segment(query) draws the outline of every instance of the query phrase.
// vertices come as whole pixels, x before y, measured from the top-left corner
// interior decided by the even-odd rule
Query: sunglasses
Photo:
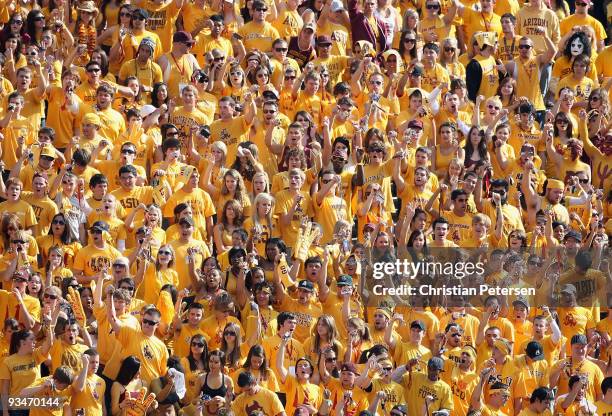
[[[143,21],[147,19],[143,16],[139,15],[132,15],[132,19],[135,20],[141,20]]]
[[[57,300],[59,296],[51,294],[47,293],[46,293],[42,296],[46,299]]]
[[[233,331],[227,331],[222,335],[227,336],[236,336],[236,333]]]
[[[221,62],[226,58],[224,57],[217,57],[213,59],[215,62]]]
[[[67,288],[79,289],[81,286],[78,284],[72,284],[67,286],[69,287]]]
[[[269,10],[266,8],[256,8],[255,10],[259,12],[266,12]]]
[[[95,235],[98,234],[102,234],[102,230],[98,229],[93,229],[95,230],[91,230],[91,233]]]
[[[160,255],[170,255],[168,256],[172,255],[172,252],[165,250],[159,250],[158,253]]]
[[[150,326],[154,326],[158,325],[159,322],[143,318],[142,321],[142,323]]]
[[[446,47],[443,49],[447,52],[454,52],[455,50],[455,48],[453,47]]]
[[[237,71],[235,72],[230,72],[230,76],[241,76],[243,75],[242,72]]]
[[[275,114],[276,111],[274,110],[263,110],[263,113],[266,114]]]
[[[408,43],[412,43],[416,42],[416,38],[406,38],[405,37],[404,42]]]
[[[196,342],[192,342],[191,345],[192,346],[200,348],[203,348],[205,344],[204,343]]]
[[[558,124],[562,124],[566,125],[569,124],[568,120],[562,119],[557,119],[555,122]]]
[[[393,367],[385,367],[381,369],[383,369],[383,371],[389,372],[393,370]]]
[[[130,149],[122,149],[121,152],[123,154],[136,154],[136,152]]]
[[[53,161],[56,160],[52,157],[48,156],[41,156],[42,161],[43,160],[49,161]]]
[[[133,287],[127,286],[129,287],[120,287],[120,289],[124,289],[128,291],[132,292],[136,289]]]
[[[383,82],[381,81],[375,81],[373,80],[369,82],[370,84],[375,85],[382,85]]]
[[[12,281],[18,283],[22,283],[27,282],[27,279],[20,277],[14,277],[13,276]]]
[[[440,8],[440,5],[434,4],[425,5],[427,6],[425,7],[429,10],[436,10]]]
[[[337,358],[335,357],[329,357],[331,358],[326,358],[325,361],[327,363],[331,363],[337,361]]]
[[[599,101],[600,99],[600,97],[598,96],[595,96],[588,98],[592,101]]]
[[[579,179],[579,183],[586,184],[590,183],[589,182],[589,179]],[[595,216],[596,214],[594,213],[591,215]]]
[[[15,24],[19,25],[23,24],[23,21],[21,20],[15,20],[11,22],[11,24]]]
[[[278,52],[287,52],[288,50],[288,48],[282,48],[279,47],[275,48],[275,51]]]
[[[101,69],[99,68],[88,68],[87,71],[88,72],[92,73],[95,72],[101,72]]]
[[[532,46],[527,44],[521,44],[517,47],[519,47],[519,49],[531,49]]]
[[[500,107],[492,105],[493,104],[489,104],[488,107],[490,109],[500,110]]]
[[[285,76],[285,80],[295,80],[296,78],[296,76]]]
[[[63,220],[53,220],[52,223],[54,225],[65,225],[65,221]]]
[[[23,240],[12,240],[11,242],[14,244],[24,244],[27,243]]]

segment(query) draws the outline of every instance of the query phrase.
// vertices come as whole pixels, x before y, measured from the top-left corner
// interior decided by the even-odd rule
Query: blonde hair
[[[264,192],[257,195],[254,200],[254,207],[252,211],[252,217],[253,225],[256,226],[264,225],[265,224],[271,232],[273,223],[272,222],[272,214],[274,211],[275,203],[275,199],[269,194]],[[269,213],[263,219],[259,214],[258,206],[262,202],[267,202],[271,203],[271,208]]]
[[[485,225],[488,228],[490,228],[492,224],[490,217],[486,214],[478,213],[473,217],[472,221],[472,225],[481,224]]]

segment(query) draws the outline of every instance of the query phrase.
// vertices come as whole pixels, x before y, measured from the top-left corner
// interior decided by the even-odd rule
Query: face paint
[[[570,51],[572,56],[577,56],[583,53],[584,49],[584,46],[581,41],[577,38],[571,42],[570,47]]]

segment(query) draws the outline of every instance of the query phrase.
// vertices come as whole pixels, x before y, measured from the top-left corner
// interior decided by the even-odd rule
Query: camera
[[[205,83],[209,81],[209,77],[208,76],[204,71],[200,70],[197,70],[194,75],[194,79],[199,83]]]
[[[204,137],[208,139],[211,135],[210,128],[208,125],[204,125],[200,127],[199,134]]]
[[[16,108],[17,107],[13,104],[9,104],[7,108],[8,111],[14,111]]]

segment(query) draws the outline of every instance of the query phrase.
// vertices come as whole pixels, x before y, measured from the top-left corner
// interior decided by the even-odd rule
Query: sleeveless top
[[[206,373],[205,380],[201,390],[203,394],[212,397],[210,398],[217,397],[225,397],[227,393],[227,388],[225,384],[225,374],[222,374],[222,384],[218,389],[213,389],[209,387],[207,382],[209,373]]]
[[[288,44],[288,52],[287,56],[292,58],[296,60],[299,66],[303,69],[308,62],[315,58],[313,54],[314,50],[312,43],[307,49],[303,50],[298,46],[298,36],[295,37],[291,37]]]

